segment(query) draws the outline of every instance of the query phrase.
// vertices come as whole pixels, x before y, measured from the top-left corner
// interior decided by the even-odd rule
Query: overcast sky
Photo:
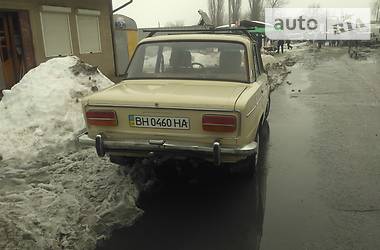
[[[146,27],[157,27],[159,22],[163,27],[169,22],[184,21],[185,25],[191,25],[196,24],[199,20],[199,14],[196,12],[201,9],[207,12],[207,0],[134,0],[132,4],[117,13],[131,17],[136,21],[139,28]],[[343,8],[360,7],[365,8],[370,7],[370,3],[374,0],[294,0],[290,0],[286,7],[306,7],[314,3],[320,3],[321,7],[339,7]],[[129,0],[113,0],[114,9],[115,9]],[[243,12],[246,12],[248,8],[248,0],[243,0]]]

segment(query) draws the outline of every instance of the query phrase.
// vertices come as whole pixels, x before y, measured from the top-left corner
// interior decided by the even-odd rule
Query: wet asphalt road
[[[132,227],[116,231],[113,236],[101,249],[128,249],[132,250],[149,249],[181,250],[200,249],[235,249],[293,250],[302,249],[380,249],[380,65],[380,53],[361,62],[348,57],[345,49],[327,48],[320,51],[305,50],[299,53],[298,63],[291,68],[292,72],[287,79],[293,84],[280,86],[272,95],[272,108],[262,147],[264,154],[261,160],[260,169],[253,180],[247,181],[215,171],[206,172],[198,182],[169,184],[142,200],[145,215]]]

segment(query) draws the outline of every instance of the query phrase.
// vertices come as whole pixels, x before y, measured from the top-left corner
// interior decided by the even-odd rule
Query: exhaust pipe
[[[103,139],[101,135],[97,135],[95,139],[95,146],[97,154],[100,157],[104,157],[106,152],[105,151],[104,139]]]
[[[221,146],[219,142],[217,141],[216,140],[213,144],[214,161],[214,163],[216,166],[220,166],[221,164]]]

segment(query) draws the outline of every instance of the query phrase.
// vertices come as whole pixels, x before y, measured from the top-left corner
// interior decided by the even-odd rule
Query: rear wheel
[[[236,167],[238,171],[238,173],[244,177],[248,177],[249,178],[253,176],[258,165],[259,156],[260,152],[260,138],[261,132],[259,127],[259,131],[258,129],[255,140],[257,144],[256,152],[246,158],[246,159],[239,162],[238,162]]]
[[[265,112],[264,120],[268,120],[267,119],[269,116],[271,105],[271,99],[269,95],[268,100],[268,101]]]

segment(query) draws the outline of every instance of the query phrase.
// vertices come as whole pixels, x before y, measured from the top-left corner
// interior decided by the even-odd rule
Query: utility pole
[[[231,0],[228,0],[228,22],[230,28],[231,26]]]

